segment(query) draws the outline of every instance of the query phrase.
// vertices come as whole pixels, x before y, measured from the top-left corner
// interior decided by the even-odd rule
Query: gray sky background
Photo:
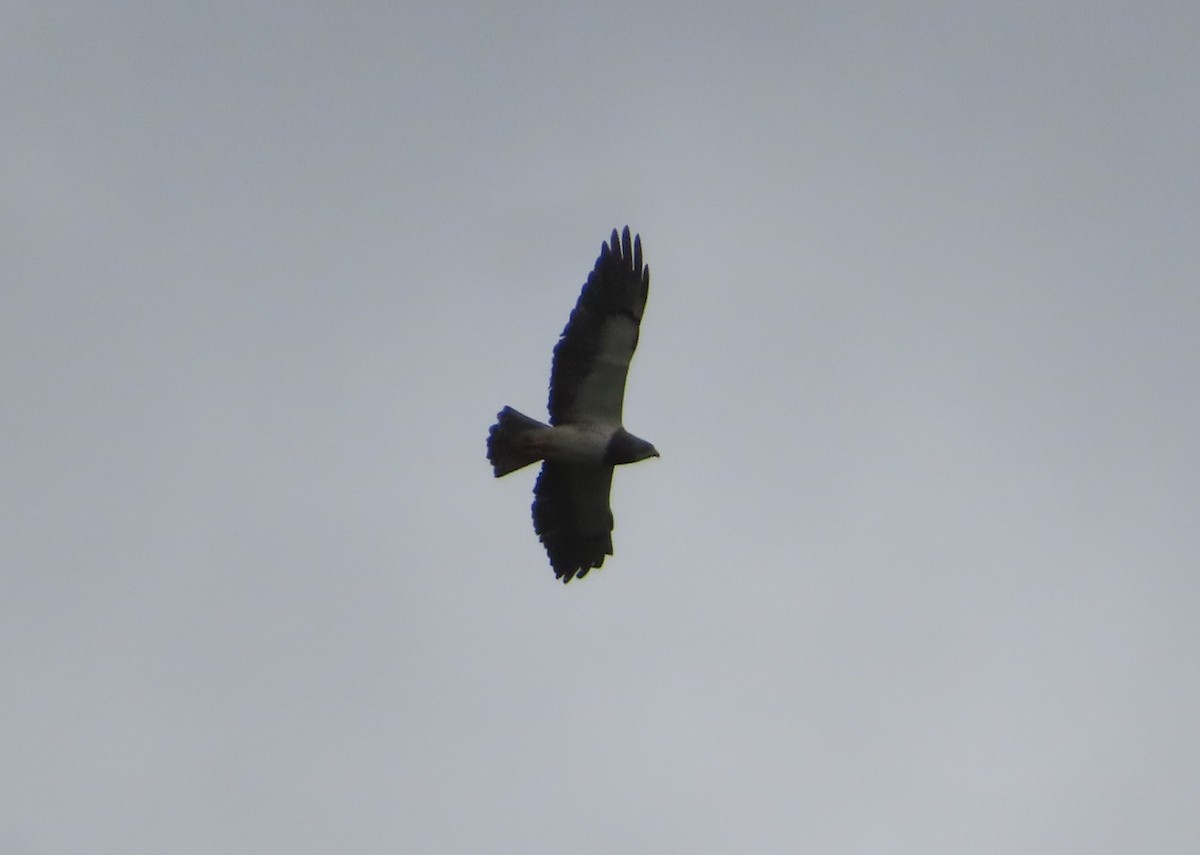
[[[4,399],[0,543],[0,853],[390,853],[1194,853],[1200,845],[1200,388],[1199,6],[1192,2],[601,4],[62,3],[12,1],[0,13],[0,391]],[[654,277],[626,404],[626,424],[664,454],[615,478],[616,556],[581,583],[557,584],[529,523],[532,469],[495,482],[483,456],[485,432],[502,404],[543,416],[551,349],[608,230],[627,222],[641,234]]]

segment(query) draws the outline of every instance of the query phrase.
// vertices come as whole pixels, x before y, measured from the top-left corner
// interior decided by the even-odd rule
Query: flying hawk
[[[640,236],[632,238],[627,225],[619,240],[616,229],[604,245],[553,353],[548,406],[550,426],[505,406],[489,433],[486,452],[497,478],[542,459],[544,463],[534,489],[533,523],[557,577],[567,582],[601,566],[612,550],[613,519],[609,499],[614,466],[659,456],[652,444],[627,432],[622,425],[622,406],[627,373],[638,339],[639,327],[648,295],[649,269],[643,263]]]

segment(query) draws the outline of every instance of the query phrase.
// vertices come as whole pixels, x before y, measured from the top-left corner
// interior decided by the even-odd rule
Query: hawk
[[[487,454],[497,478],[540,460],[544,461],[534,489],[533,524],[557,577],[567,582],[603,565],[606,555],[613,555],[610,491],[614,467],[660,456],[652,444],[627,432],[622,425],[623,398],[628,368],[638,341],[639,327],[648,295],[649,268],[643,264],[640,235],[632,239],[627,225],[619,239],[616,229],[605,243],[553,352],[549,394],[549,426],[506,406],[500,412],[488,435]]]

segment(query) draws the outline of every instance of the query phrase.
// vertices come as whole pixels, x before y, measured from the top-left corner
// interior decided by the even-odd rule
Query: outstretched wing
[[[534,487],[535,499],[532,507],[534,528],[545,547],[556,576],[566,582],[576,577],[582,578],[593,568],[601,567],[606,556],[613,553],[612,540],[613,520],[609,501],[613,466],[559,463],[546,461]]]
[[[550,382],[549,411],[551,424],[582,423],[621,424],[624,391],[629,364],[637,344],[639,327],[648,295],[649,269],[643,264],[640,235],[632,239],[627,225],[619,240],[615,228],[609,242],[602,245],[601,252],[555,349]]]

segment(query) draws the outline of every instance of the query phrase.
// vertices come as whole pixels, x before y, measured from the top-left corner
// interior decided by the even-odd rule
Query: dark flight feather
[[[609,504],[609,499],[613,470],[612,465],[568,464],[545,461],[534,488],[533,518],[535,530],[546,549],[555,574],[565,582],[586,576],[590,569],[600,567],[606,556],[613,553],[612,539],[613,519]]]
[[[637,344],[639,328],[648,296],[649,268],[643,264],[640,236],[632,239],[627,225],[619,239],[615,228],[609,243],[603,244],[598,258],[554,350],[548,406],[551,424],[585,421],[609,421],[620,425],[625,384],[630,361]]]

